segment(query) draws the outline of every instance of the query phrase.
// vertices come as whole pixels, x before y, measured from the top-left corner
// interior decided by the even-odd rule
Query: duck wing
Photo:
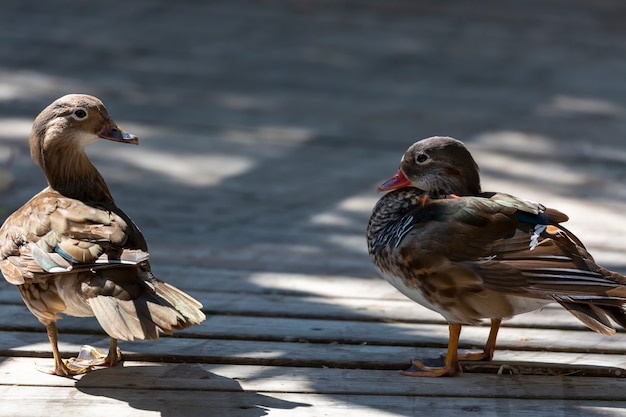
[[[7,219],[0,230],[0,267],[6,279],[12,284],[19,285],[32,280],[44,279],[49,275],[122,265],[137,264],[148,259],[147,247],[141,233],[128,217],[116,206],[108,207],[92,205],[63,196],[57,192],[48,188],[35,196]]]
[[[626,300],[626,277],[597,265],[580,240],[560,224],[568,219],[566,215],[555,210],[505,194],[489,193],[480,196],[425,200],[423,205],[409,215],[413,217],[412,232],[406,233],[407,247],[418,245],[421,259],[437,259],[438,255],[450,261],[456,271],[463,271],[462,277],[473,277],[475,286],[510,295],[553,300],[559,303],[591,329],[604,334],[614,334],[609,317],[622,325],[626,325],[626,316],[622,307]]]

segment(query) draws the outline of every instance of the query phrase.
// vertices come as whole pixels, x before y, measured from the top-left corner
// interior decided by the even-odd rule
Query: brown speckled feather
[[[124,251],[134,254],[138,251],[144,252],[147,257],[147,247],[141,234],[134,224],[117,208],[109,204],[96,207],[71,198],[67,198],[51,188],[47,188],[34,197],[6,220],[0,232],[0,257],[3,274],[8,281],[15,285],[44,279],[50,274],[33,258],[32,243],[42,251],[52,256],[60,263],[64,261],[63,265],[73,264],[74,272],[79,268],[90,268],[104,253],[110,258],[124,258]],[[55,252],[55,248],[64,252],[77,262],[72,262]],[[5,272],[4,265],[11,263],[15,268],[7,267]]]

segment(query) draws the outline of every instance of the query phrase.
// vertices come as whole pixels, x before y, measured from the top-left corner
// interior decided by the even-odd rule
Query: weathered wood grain
[[[109,184],[119,206],[130,215],[146,235],[156,276],[200,298],[210,316],[206,323],[157,341],[122,343],[124,366],[100,370],[72,380],[50,376],[37,370],[51,367],[50,348],[43,328],[24,307],[15,288],[0,281],[0,416],[217,416],[221,417],[420,416],[625,416],[624,382],[626,344],[623,331],[611,338],[594,334],[557,306],[517,317],[504,324],[493,363],[464,364],[465,373],[456,378],[418,379],[399,376],[411,357],[439,359],[447,341],[447,329],[440,316],[410,302],[376,275],[365,250],[364,229],[376,199],[375,185],[395,172],[402,151],[415,140],[435,134],[453,135],[466,142],[480,164],[484,189],[515,194],[564,211],[571,217],[567,224],[603,265],[626,273],[624,247],[626,202],[624,122],[626,118],[626,33],[623,29],[623,5],[617,0],[595,2],[548,0],[509,2],[503,8],[486,1],[292,1],[169,2],[149,0],[80,3],[73,0],[4,2],[0,16],[0,165],[14,151],[13,187],[0,192],[0,217],[4,218],[45,186],[45,180],[28,156],[27,137],[33,118],[50,101],[68,92],[85,92],[102,97],[115,121],[142,138],[137,149],[98,143],[87,150]],[[109,343],[93,319],[67,318],[59,322],[62,354],[72,356],[84,342],[105,348]],[[462,348],[482,346],[488,330],[483,327],[465,327],[461,336]]]
[[[496,417],[507,415],[531,417],[543,414],[547,409],[552,417],[579,417],[610,415],[626,415],[626,401],[572,400],[500,399],[407,396],[407,397],[388,396],[321,394],[306,394],[184,391],[178,390],[144,390],[88,389],[82,390],[52,387],[42,391],[39,387],[0,387],[0,396],[5,399],[19,396],[25,400],[23,406],[0,399],[0,405],[9,415],[17,417],[29,417],[44,410],[51,415],[63,415],[69,409],[73,409],[73,415],[81,417],[106,417],[112,414],[122,417],[149,416],[165,416],[216,417],[221,416],[246,417],[270,415],[275,416],[292,416],[317,417],[321,415],[354,417],[366,415],[393,416],[419,415],[424,412],[435,413],[442,415],[456,415],[460,413],[476,413],[481,416]]]
[[[619,412],[626,403],[611,400],[623,392],[625,380],[600,378],[462,375],[463,384],[452,384],[450,379],[417,380],[386,371],[182,364],[131,363],[124,366],[98,371],[73,380],[36,374],[26,361],[14,359],[0,364],[3,382],[0,386],[0,406],[7,415],[25,416],[44,407],[43,400],[48,399],[47,409],[53,414],[61,413],[62,406],[76,409],[77,415],[106,415],[105,411],[118,410],[121,415],[151,415],[150,411],[168,415],[220,415],[247,416],[267,410],[274,414],[290,411],[299,415],[353,415],[357,412],[385,415],[405,415],[416,407],[433,412],[449,413],[453,411],[478,412],[482,415],[499,415],[506,410],[515,415],[531,415],[549,406],[551,415],[591,415],[595,412]],[[27,386],[28,377],[40,379],[41,386]],[[17,393],[24,402],[18,405],[10,401]]]
[[[448,336],[448,327],[442,324],[337,320],[227,315],[212,315],[199,325],[176,334],[182,335],[187,334],[199,338],[281,341],[303,341],[317,343],[364,344],[437,347],[445,347]],[[498,338],[498,347],[503,348],[517,348],[521,350],[541,350],[618,353],[625,351],[624,334],[620,333],[612,337],[601,335],[584,328],[577,330],[565,330],[541,328],[506,327],[501,329]],[[0,326],[8,330],[23,328],[36,331],[43,328],[30,313],[21,306],[4,306],[5,315],[0,316]],[[87,333],[104,334],[94,318],[68,318],[58,322],[63,335],[69,333]],[[461,336],[461,347],[466,348],[483,346],[488,333],[487,327],[464,326]]]
[[[140,360],[162,362],[186,362],[271,365],[275,366],[326,367],[403,370],[407,368],[411,358],[425,359],[434,364],[441,362],[445,348],[394,346],[359,344],[319,343],[260,341],[201,338],[163,338],[157,341],[120,343],[126,360]],[[565,375],[570,373],[591,375],[624,376],[625,363],[623,353],[610,354],[552,351],[509,350],[503,349],[496,350],[495,361],[491,364],[474,364],[467,368],[468,372],[522,374],[546,374]],[[51,349],[42,334],[23,332],[4,332],[0,344],[0,354],[21,357],[51,357]],[[107,337],[70,334],[61,338],[60,349],[65,357],[75,356],[83,343],[105,348],[108,344]]]
[[[618,397],[626,385],[626,380],[618,378],[608,378],[569,376],[539,376],[500,374],[485,375],[468,373],[462,375],[463,384],[452,384],[449,379],[430,379],[424,380],[402,376],[397,371],[303,367],[162,363],[125,361],[123,366],[101,369],[89,375],[78,376],[72,379],[43,374],[32,365],[32,360],[25,358],[5,358],[0,364],[0,372],[3,376],[1,385],[26,385],[67,387],[151,390],[161,390],[176,389],[183,386],[190,391],[237,391],[277,393],[385,395],[439,397],[450,396],[465,397],[520,398],[575,400],[608,400]],[[43,365],[52,366],[51,360],[39,360]]]

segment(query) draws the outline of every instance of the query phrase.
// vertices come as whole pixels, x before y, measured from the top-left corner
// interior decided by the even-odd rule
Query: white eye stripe
[[[75,109],[73,113],[70,114],[70,116],[77,120],[81,120],[85,119],[88,115],[88,113],[86,109],[82,107],[79,107]]]

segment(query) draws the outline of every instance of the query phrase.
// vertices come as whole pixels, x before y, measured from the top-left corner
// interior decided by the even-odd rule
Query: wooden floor
[[[439,360],[447,342],[447,327],[441,317],[404,298],[376,274],[366,254],[364,231],[371,208],[378,198],[374,186],[394,173],[403,150],[415,140],[435,134],[452,135],[466,142],[481,166],[484,189],[512,193],[560,209],[570,215],[569,228],[578,235],[601,264],[626,274],[626,9],[620,1],[538,0],[502,3],[501,10],[489,1],[328,1],[307,2],[297,0],[182,2],[144,0],[100,2],[22,0],[3,4],[0,19],[0,161],[15,155],[14,163],[0,171],[0,216],[5,217],[43,187],[46,181],[29,157],[26,139],[34,116],[50,101],[69,92],[85,92],[100,96],[119,125],[141,137],[139,148],[101,142],[88,148],[89,155],[108,181],[117,202],[141,228],[148,239],[154,273],[202,301],[207,322],[155,342],[122,342],[124,364],[72,379],[50,376],[51,351],[43,328],[21,302],[16,288],[0,279],[0,416],[211,416],[230,417],[277,416],[603,416],[626,415],[626,332],[608,338],[585,329],[576,319],[555,305],[505,322],[493,363],[464,364],[464,373],[456,378],[425,379],[400,376],[412,357]],[[94,320],[67,317],[59,322],[62,354],[70,358],[85,343],[105,348],[109,342]],[[462,349],[481,347],[487,336],[487,327],[465,327],[461,337]]]

